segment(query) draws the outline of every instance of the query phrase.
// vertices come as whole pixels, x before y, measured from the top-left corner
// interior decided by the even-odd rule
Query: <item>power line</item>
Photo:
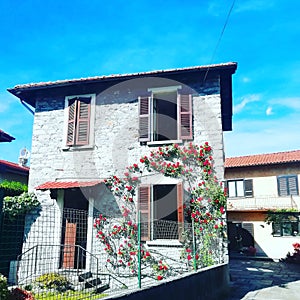
[[[222,38],[226,28],[231,14],[235,3],[235,0],[233,0],[230,8],[228,13],[224,24],[220,35],[214,50],[209,65],[212,64],[213,61]],[[206,79],[210,68],[208,67],[207,71],[206,72],[204,77],[203,82],[204,83]]]

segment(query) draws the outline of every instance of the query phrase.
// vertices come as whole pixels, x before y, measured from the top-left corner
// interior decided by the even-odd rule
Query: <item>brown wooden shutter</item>
[[[178,183],[177,186],[177,202],[178,226],[178,236],[180,241],[182,241],[182,234],[184,227],[184,217],[183,198],[183,183]]]
[[[68,112],[68,116],[67,141],[66,145],[74,145],[75,139],[75,128],[76,112],[76,108],[77,102],[75,98],[69,100]]]
[[[82,97],[78,99],[77,114],[76,141],[76,145],[85,145],[89,144],[89,139],[90,109],[90,103],[91,99],[90,97],[86,97],[84,98]]]
[[[151,122],[151,97],[139,97],[139,140],[140,142],[149,141],[151,140]]]
[[[150,240],[150,206],[151,186],[149,185],[141,185],[139,186],[138,199],[138,210],[140,211],[141,219],[141,240],[143,241]]]
[[[182,95],[178,94],[178,123],[179,139],[191,140],[193,138],[192,125],[192,95]]]

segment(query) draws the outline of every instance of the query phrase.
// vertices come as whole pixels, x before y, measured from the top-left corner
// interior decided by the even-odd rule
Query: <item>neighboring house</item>
[[[27,185],[28,184],[29,168],[29,167],[20,166],[20,165],[15,163],[3,160],[0,160],[0,182],[4,180],[13,181],[17,181],[23,183]]]
[[[0,128],[0,142],[12,142],[10,141],[15,140],[15,138],[11,136],[2,130]]]
[[[293,151],[225,158],[225,178],[229,196],[227,206],[228,228],[230,243],[230,250],[234,251],[241,247],[255,246],[257,250],[258,254],[264,254],[273,258],[281,258],[285,257],[288,251],[292,250],[292,244],[296,241],[300,242],[299,212],[300,204],[299,188],[300,172],[300,150]],[[284,218],[279,222],[272,222],[268,225],[265,221],[269,210],[274,211],[283,209],[290,210],[297,210],[298,213],[286,214]]]
[[[4,180],[13,181],[17,181],[23,183],[27,185],[28,184],[29,168],[15,163],[3,160],[0,160],[0,182]],[[0,128],[0,143],[3,142],[10,142],[16,139],[2,130]]]
[[[224,170],[224,156],[223,131],[232,131],[232,77],[237,67],[236,62],[212,65],[132,74],[116,75],[20,85],[8,90],[14,95],[35,108],[33,131],[29,189],[36,189],[38,197],[44,208],[49,207],[27,221],[27,233],[23,251],[28,251],[38,245],[48,244],[59,245],[80,245],[82,251],[95,254],[100,250],[93,231],[93,219],[99,212],[112,216],[120,211],[118,205],[106,189],[102,180],[110,175],[123,176],[126,166],[131,165],[156,147],[176,143],[182,145],[192,142],[199,145],[208,141],[214,150],[215,165],[218,178],[222,181]],[[146,197],[150,218],[160,217],[151,213],[154,203],[163,198],[173,206],[176,212],[172,214],[172,220],[178,223],[181,219],[178,204],[184,193],[183,186],[180,181],[168,178],[151,178]],[[50,254],[53,266],[66,268],[85,267],[91,264],[91,258],[78,258],[79,251],[51,250]],[[157,233],[146,236],[147,240],[164,239]],[[173,235],[174,246],[178,248],[178,235]],[[166,240],[163,244],[170,247],[170,240]],[[164,198],[167,190],[168,197]]]

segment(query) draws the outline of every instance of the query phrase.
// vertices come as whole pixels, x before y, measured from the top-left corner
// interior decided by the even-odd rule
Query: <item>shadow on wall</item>
[[[228,222],[228,233],[229,245],[228,247],[230,255],[239,254],[254,256],[258,255],[267,257],[267,255],[257,243],[254,239],[252,232],[253,232],[253,223],[246,223],[247,229],[242,227],[242,223],[238,223]]]
[[[94,216],[98,217],[99,213],[100,213],[106,216],[113,217],[117,218],[122,217],[122,212],[121,214],[120,208],[116,200],[116,199],[109,189],[106,187],[104,183],[103,183],[98,186],[94,192],[95,197],[94,198]]]

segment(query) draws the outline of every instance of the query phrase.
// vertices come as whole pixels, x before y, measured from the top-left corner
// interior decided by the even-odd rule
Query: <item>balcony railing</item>
[[[227,207],[228,211],[241,210],[259,210],[280,209],[292,209],[290,208],[298,209],[299,201],[299,197],[292,196],[282,197],[267,195],[269,196],[246,197],[232,198],[228,198],[227,203]]]

